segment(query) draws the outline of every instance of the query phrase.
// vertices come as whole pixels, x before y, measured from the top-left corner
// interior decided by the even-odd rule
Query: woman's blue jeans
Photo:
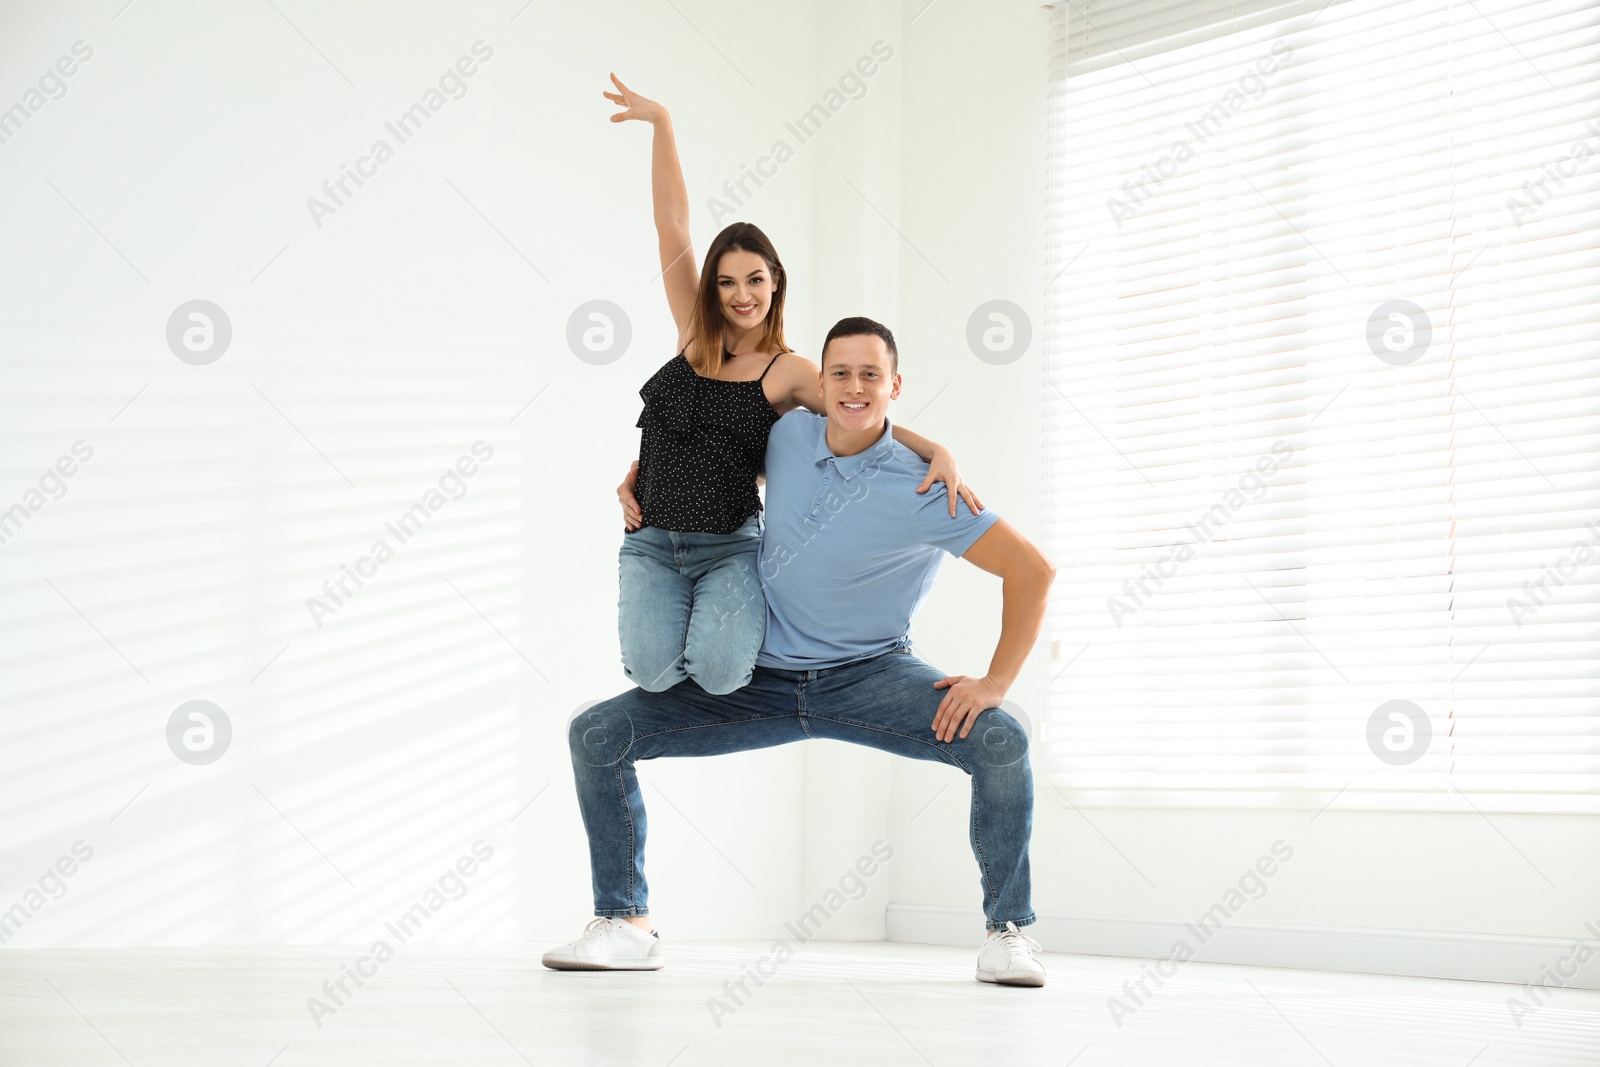
[[[747,684],[765,633],[766,605],[756,566],[762,528],[754,515],[733,534],[683,533],[647,526],[626,535],[619,554],[619,637],[626,676],[645,691],[662,692],[690,678],[710,694],[726,694]]]
[[[1008,921],[1021,926],[1033,923],[1028,855],[1034,796],[1026,733],[1014,717],[999,708],[980,712],[968,736],[941,743],[931,725],[946,691],[932,686],[945,676],[904,649],[838,667],[803,671],[755,668],[750,684],[729,695],[713,695],[689,680],[661,693],[635,689],[581,711],[570,723],[569,740],[580,806],[589,841],[596,916],[626,917],[649,913],[644,861],[647,819],[635,768],[636,761],[664,757],[705,756],[768,747],[809,738],[828,738],[866,745],[909,758],[942,761],[971,777],[970,842],[979,870],[987,929],[1002,929]]]

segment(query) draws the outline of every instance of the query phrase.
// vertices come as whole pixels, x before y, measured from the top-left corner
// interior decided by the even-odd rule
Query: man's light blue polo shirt
[[[946,486],[937,482],[923,495],[916,494],[929,465],[892,439],[887,419],[881,440],[858,455],[835,457],[826,443],[826,420],[803,409],[785,414],[772,429],[767,446],[765,521],[758,566],[767,600],[767,627],[757,666],[797,670],[833,667],[895,650],[909,635],[911,618],[929,593],[944,553],[961,556],[1001,517],[991,510],[976,516],[959,500],[957,517],[949,517]]]

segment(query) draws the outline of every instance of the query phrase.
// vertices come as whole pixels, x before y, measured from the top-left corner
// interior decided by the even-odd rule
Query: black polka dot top
[[[645,403],[636,425],[643,430],[635,492],[645,525],[678,532],[733,533],[761,508],[755,480],[763,468],[767,439],[779,416],[765,396],[762,380],[777,358],[772,359],[757,380],[727,381],[699,376],[682,351],[649,379],[639,392]],[[736,358],[724,351],[724,359]]]

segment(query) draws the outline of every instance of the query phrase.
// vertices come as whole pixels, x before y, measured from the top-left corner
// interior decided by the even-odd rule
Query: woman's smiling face
[[[729,324],[741,330],[747,330],[759,325],[765,320],[771,305],[773,290],[772,274],[764,258],[757,253],[736,249],[723,253],[718,264],[716,282],[723,315]]]

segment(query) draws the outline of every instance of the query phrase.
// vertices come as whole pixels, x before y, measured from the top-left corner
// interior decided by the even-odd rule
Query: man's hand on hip
[[[939,741],[948,742],[954,739],[958,730],[962,738],[967,737],[977,717],[982,711],[1000,706],[1004,696],[1003,690],[988,677],[950,676],[934,683],[934,687],[949,689],[936,712],[932,727]]]

